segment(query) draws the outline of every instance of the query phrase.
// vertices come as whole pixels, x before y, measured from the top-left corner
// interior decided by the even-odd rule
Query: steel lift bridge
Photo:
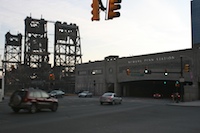
[[[4,62],[3,60],[5,71],[10,73],[10,75],[14,76],[15,81],[11,82],[5,82],[7,86],[14,85],[6,88],[12,88],[17,85],[24,87],[32,85],[34,83],[35,86],[42,86],[48,89],[50,84],[55,88],[60,88],[65,90],[69,89],[73,92],[75,85],[75,65],[82,63],[81,47],[80,38],[79,27],[75,24],[70,24],[58,22],[52,22],[55,24],[54,53],[54,64],[50,65],[49,60],[50,52],[48,52],[48,42],[47,23],[53,21],[47,21],[43,19],[34,19],[28,16],[25,20],[24,50],[24,61],[21,60],[22,56],[22,34],[16,35],[12,35],[9,33],[6,34],[6,40],[4,58]],[[6,73],[5,75],[6,79],[12,79]],[[54,76],[53,80],[48,77],[53,74]]]

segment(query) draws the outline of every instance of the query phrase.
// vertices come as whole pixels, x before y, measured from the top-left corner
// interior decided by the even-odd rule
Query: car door
[[[36,103],[38,108],[41,108],[43,104],[43,100],[40,92],[41,91],[35,90],[32,92],[34,93],[35,103]]]
[[[50,107],[52,103],[52,100],[49,96],[47,92],[46,94],[46,92],[41,90],[40,93],[41,91],[41,96],[43,100],[42,101],[42,108],[49,108]]]

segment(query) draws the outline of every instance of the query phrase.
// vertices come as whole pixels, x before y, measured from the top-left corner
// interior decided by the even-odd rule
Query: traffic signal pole
[[[184,100],[184,89],[183,82],[184,84],[183,70],[183,58],[184,57],[180,56],[180,69],[181,67],[180,76],[180,90],[181,102],[185,101]]]

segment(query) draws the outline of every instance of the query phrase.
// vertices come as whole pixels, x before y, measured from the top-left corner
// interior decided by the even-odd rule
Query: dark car
[[[18,112],[22,109],[28,110],[29,112],[34,113],[42,109],[49,109],[53,111],[53,112],[57,111],[58,105],[58,100],[54,98],[49,96],[49,94],[42,90],[38,89],[28,88],[30,89],[23,89],[17,90],[12,94],[10,98],[9,105],[13,110],[14,112]]]
[[[49,95],[53,97],[57,98],[61,97],[62,98],[65,94],[66,93],[61,90],[54,90],[50,92]]]
[[[122,98],[118,96],[114,93],[108,92],[105,93],[101,96],[99,100],[101,105],[104,103],[106,103],[113,104],[113,105],[117,103],[120,104],[122,103]]]

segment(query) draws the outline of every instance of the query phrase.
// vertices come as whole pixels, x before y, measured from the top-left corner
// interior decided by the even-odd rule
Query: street
[[[98,97],[88,98],[79,98],[76,96],[66,96],[66,97],[59,99],[59,107],[57,112],[52,112],[48,110],[43,110],[34,114],[30,114],[29,112],[21,110],[18,114],[14,113],[8,105],[8,99],[4,100],[0,105],[0,133],[10,133],[14,132],[27,133],[25,132],[34,133],[46,133],[44,132],[53,133],[67,133],[111,133],[153,133],[157,132],[164,133],[199,133],[200,115],[199,116],[200,108],[198,107],[191,107],[171,106],[167,105],[171,100],[153,99],[131,98],[124,98],[121,105],[100,105],[98,101]]]

